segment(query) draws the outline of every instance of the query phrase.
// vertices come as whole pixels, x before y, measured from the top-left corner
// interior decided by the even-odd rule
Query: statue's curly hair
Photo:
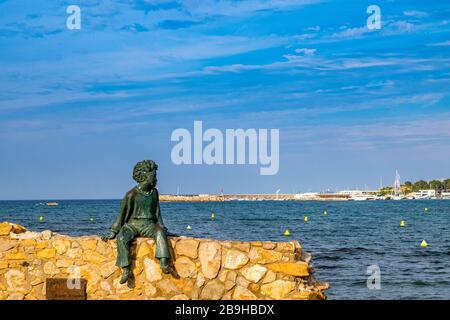
[[[133,179],[138,182],[142,182],[144,179],[143,175],[143,171],[156,171],[158,167],[158,165],[152,160],[145,160],[138,162],[135,166],[133,170]]]

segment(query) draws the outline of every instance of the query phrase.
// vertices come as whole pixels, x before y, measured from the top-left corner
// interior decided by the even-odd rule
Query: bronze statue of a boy
[[[156,186],[157,180],[156,176],[157,164],[151,160],[144,160],[136,164],[133,171],[133,179],[139,184],[135,187],[127,192],[121,204],[120,211],[108,234],[102,237],[103,242],[113,239],[117,236],[117,244],[118,254],[116,264],[119,267],[124,268],[120,282],[122,284],[128,281],[131,274],[130,263],[130,244],[133,239],[138,236],[154,238],[156,243],[156,248],[155,257],[160,259],[160,266],[163,272],[173,274],[174,270],[168,263],[170,256],[169,245],[167,237],[167,229],[164,225],[161,215],[159,201],[159,195]]]

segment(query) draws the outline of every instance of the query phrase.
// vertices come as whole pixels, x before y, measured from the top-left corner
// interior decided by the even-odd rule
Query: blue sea
[[[329,299],[450,299],[450,200],[406,200],[402,201],[375,201],[349,202],[243,201],[194,203],[190,202],[162,202],[161,208],[164,221],[170,231],[180,235],[220,239],[285,241],[295,239],[299,241],[304,249],[312,254],[317,279],[332,284],[327,293]],[[120,200],[69,200],[60,202],[58,207],[48,207],[41,201],[0,201],[0,222],[5,220],[24,225],[29,229],[38,231],[49,229],[59,233],[71,235],[83,235],[102,234],[108,231],[119,208]],[[369,289],[367,285],[368,267],[375,265],[380,269],[380,289]],[[426,240],[428,247],[420,247],[421,240]],[[400,220],[405,220],[405,227],[400,227]],[[287,228],[291,236],[282,235]],[[305,214],[309,218],[308,222],[303,221]],[[192,226],[192,230],[185,230],[188,225]],[[216,218],[211,218],[213,212]]]

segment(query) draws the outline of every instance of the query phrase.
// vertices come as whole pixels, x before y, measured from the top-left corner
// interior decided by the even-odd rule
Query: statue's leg
[[[171,257],[169,249],[169,245],[166,233],[163,229],[159,224],[153,224],[153,223],[142,230],[142,235],[147,237],[154,238],[156,247],[155,252],[155,257],[159,259],[164,258],[168,259]]]
[[[136,234],[135,230],[129,225],[125,224],[121,229],[117,237],[117,244],[118,254],[116,262],[116,266],[124,268],[130,266],[131,263],[130,258],[130,242],[135,238]]]

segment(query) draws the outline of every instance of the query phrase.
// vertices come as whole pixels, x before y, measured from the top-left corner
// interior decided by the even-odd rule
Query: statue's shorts
[[[131,219],[129,222],[123,225],[117,236],[118,254],[116,264],[119,267],[125,267],[131,265],[129,249],[131,241],[136,237],[146,237],[155,239],[156,244],[155,257],[158,258],[170,258],[170,255],[168,241],[165,231],[159,224],[155,224],[153,221],[145,219]]]

